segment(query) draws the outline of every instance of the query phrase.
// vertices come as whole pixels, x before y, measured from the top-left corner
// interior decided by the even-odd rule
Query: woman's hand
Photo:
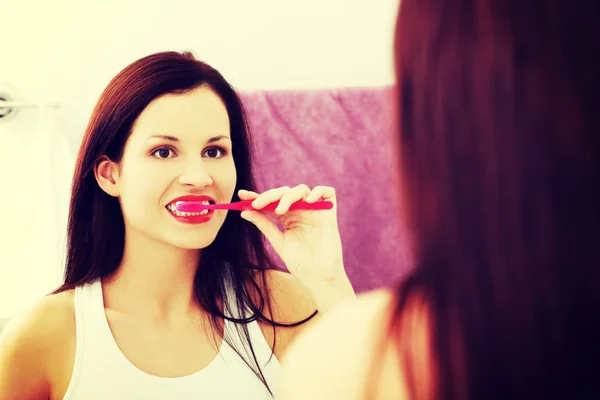
[[[340,283],[349,285],[344,269],[341,242],[337,221],[337,206],[334,188],[319,185],[311,191],[307,185],[300,185],[293,188],[283,187],[272,189],[260,194],[240,189],[238,194],[241,200],[253,200],[252,204],[254,208],[261,209],[271,203],[279,201],[279,205],[275,212],[243,211],[241,216],[255,225],[264,235],[285,264],[289,271],[293,275],[306,287],[311,291]],[[321,200],[333,202],[333,208],[328,210],[288,210],[291,205],[301,200],[311,203]],[[284,227],[282,232],[272,219]]]

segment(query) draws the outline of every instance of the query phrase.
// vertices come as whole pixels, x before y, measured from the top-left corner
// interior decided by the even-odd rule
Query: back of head
[[[600,252],[597,230],[600,225],[600,150],[599,139],[600,116],[594,101],[600,93],[600,3],[596,0],[402,0],[396,34],[399,148],[402,170],[402,187],[415,245],[415,270],[400,290],[394,322],[398,322],[411,293],[423,293],[432,316],[432,372],[436,398],[530,399],[535,398],[582,398],[593,386],[592,370],[599,360]]]

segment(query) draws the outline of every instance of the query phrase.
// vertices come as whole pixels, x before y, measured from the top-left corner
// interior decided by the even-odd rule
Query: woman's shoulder
[[[2,335],[2,342],[11,341],[29,341],[41,339],[48,340],[54,339],[54,335],[58,333],[62,333],[70,327],[74,327],[75,323],[74,300],[74,290],[69,290],[60,293],[46,296],[41,299],[30,308],[14,316],[8,323]]]
[[[388,325],[394,301],[394,294],[388,290],[377,290],[362,295],[341,305],[297,338],[282,361],[284,371],[281,398],[285,400],[292,400],[305,398],[318,399],[343,398],[348,399],[358,399],[367,389],[367,382],[372,378],[382,379],[381,371],[394,377],[399,382],[400,371],[393,355],[386,344]],[[392,395],[396,398],[403,398],[404,392],[399,384],[387,389],[385,395]]]
[[[48,386],[51,380],[55,361],[64,359],[65,346],[71,346],[75,340],[74,290],[71,290],[44,297],[31,308],[14,316],[7,324],[0,338],[0,370],[1,382],[16,387],[25,385],[38,389],[42,386]],[[6,372],[10,376],[3,376]]]

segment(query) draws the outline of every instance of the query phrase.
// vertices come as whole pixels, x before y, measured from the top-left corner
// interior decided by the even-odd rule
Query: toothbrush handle
[[[314,203],[308,203],[304,201],[298,201],[290,206],[289,210],[325,210],[333,208],[333,203],[329,201],[318,201]],[[262,211],[275,211],[275,210],[279,204],[279,201],[270,203],[270,204],[262,208]],[[252,201],[242,201],[244,210],[255,210],[251,205]]]

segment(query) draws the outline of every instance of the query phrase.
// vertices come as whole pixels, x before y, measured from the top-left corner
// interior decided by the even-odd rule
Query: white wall
[[[0,0],[0,25],[3,39],[0,48],[0,80],[16,86],[26,100],[44,99],[59,102],[61,106],[53,115],[63,132],[77,145],[95,101],[106,84],[118,71],[139,57],[161,50],[191,50],[201,59],[216,67],[239,90],[374,86],[387,85],[393,82],[392,51],[393,26],[399,0],[94,0]],[[22,303],[39,296],[44,288],[52,286],[46,273],[36,273],[40,269],[50,268],[42,250],[36,251],[42,244],[0,242],[0,316],[9,314],[22,307]],[[20,113],[10,127],[0,125],[0,136],[13,135],[12,140],[30,148],[38,112],[31,110]],[[34,155],[7,150],[0,159],[0,169],[12,171],[16,180],[36,163]],[[11,187],[1,190],[2,207],[14,203]],[[0,223],[1,239],[22,228]],[[33,223],[26,218],[12,218],[11,223],[23,226]],[[53,223],[48,215],[34,222],[41,225]],[[16,273],[15,269],[24,264],[31,266],[26,272]],[[31,279],[42,279],[43,283],[32,285]],[[19,301],[15,302],[15,291],[19,291]]]
[[[392,55],[392,38],[398,0],[49,0],[0,0],[5,6],[0,7],[0,23],[3,38],[0,53],[0,81],[7,80],[31,98],[43,97],[63,102],[62,113],[70,135],[77,136],[84,127],[94,102],[108,81],[127,64],[152,52],[170,49],[194,51],[197,56],[220,70],[233,85],[242,90],[362,86],[384,85],[393,82]]]

